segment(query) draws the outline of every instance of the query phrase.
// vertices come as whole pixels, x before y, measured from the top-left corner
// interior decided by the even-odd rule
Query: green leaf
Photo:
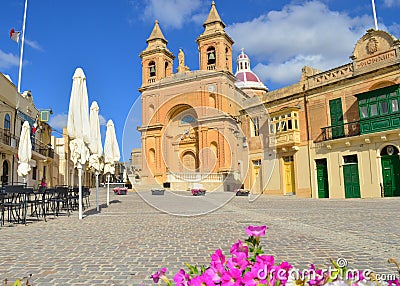
[[[18,279],[14,282],[13,286],[22,286],[22,284],[20,280]]]

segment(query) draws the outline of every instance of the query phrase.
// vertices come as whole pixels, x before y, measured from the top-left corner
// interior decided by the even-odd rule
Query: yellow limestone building
[[[320,198],[354,198],[392,196],[400,196],[400,42],[385,31],[370,29],[356,43],[348,64],[324,72],[311,67],[304,67],[299,82],[270,92],[251,70],[249,57],[242,51],[236,59],[236,74],[232,70],[232,49],[233,41],[225,31],[225,25],[220,18],[213,1],[208,17],[203,25],[205,30],[197,39],[199,55],[199,70],[191,71],[184,65],[184,51],[179,51],[177,73],[173,73],[174,54],[167,49],[167,42],[157,21],[147,41],[147,47],[140,55],[142,62],[142,85],[139,89],[142,100],[142,126],[138,128],[142,139],[142,184],[164,184],[174,190],[183,190],[201,185],[208,190],[232,191],[241,187],[249,189],[254,193],[260,193]]]

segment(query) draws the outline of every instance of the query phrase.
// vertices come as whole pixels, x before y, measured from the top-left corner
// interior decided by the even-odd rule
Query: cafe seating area
[[[59,216],[69,216],[73,211],[77,211],[79,207],[79,190],[77,187],[63,186],[56,186],[53,188],[40,187],[36,189],[31,187],[28,187],[22,184],[16,185],[6,185],[1,187],[0,192],[0,226],[16,224],[26,224],[41,220],[45,221],[49,218],[55,218]],[[82,208],[87,209],[90,205],[90,191],[89,187],[82,187]]]

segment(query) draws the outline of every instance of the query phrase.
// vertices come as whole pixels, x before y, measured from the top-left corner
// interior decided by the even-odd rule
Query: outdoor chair
[[[69,194],[70,204],[71,210],[77,210],[79,206],[79,188],[75,187],[69,189]]]
[[[3,212],[7,211],[7,221],[10,223],[14,222],[19,223],[21,222],[26,223],[26,194],[24,189],[24,185],[5,185],[4,190],[5,194],[2,209],[3,207]],[[4,214],[3,216],[3,225],[4,223]]]
[[[46,220],[46,210],[48,210],[50,208],[49,203],[49,192],[48,192],[46,187],[44,186],[40,186],[38,190],[35,192],[36,196],[37,206],[36,210],[38,214],[39,217],[42,216],[45,222]]]
[[[84,209],[88,207],[90,207],[90,191],[89,187],[82,187],[82,201],[83,207]]]
[[[49,202],[51,206],[54,216],[59,216],[64,209],[66,211],[68,216],[70,215],[70,201],[68,187],[56,187],[53,192],[52,196],[49,198]]]
[[[30,187],[26,188],[24,188],[26,199],[26,207],[27,209],[30,208],[30,216],[36,216],[36,218],[39,222],[40,207],[41,209],[42,200],[41,196],[34,192],[34,189]]]
[[[4,200],[6,195],[3,188],[2,190],[1,188],[0,193],[0,226],[4,225]]]

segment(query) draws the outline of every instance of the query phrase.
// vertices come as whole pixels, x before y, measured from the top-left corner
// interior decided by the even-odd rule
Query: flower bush
[[[195,196],[204,195],[206,191],[207,190],[199,189],[191,189],[192,195]]]
[[[302,272],[303,275],[296,275],[299,273],[292,265],[285,261],[277,263],[273,255],[265,255],[260,244],[260,237],[265,235],[267,226],[247,226],[246,233],[250,236],[244,241],[239,240],[230,247],[230,257],[227,257],[223,254],[221,249],[217,249],[211,256],[211,261],[209,266],[195,266],[185,263],[187,270],[181,269],[175,274],[172,281],[166,276],[167,268],[163,268],[150,276],[154,283],[159,283],[160,280],[168,286],[213,286],[217,285],[224,286],[251,286],[310,285],[314,286],[325,285],[379,285],[377,280],[373,281],[373,275],[369,277],[364,277],[365,271],[347,271],[345,264],[331,260],[333,266],[333,271],[329,271],[318,269],[312,264],[308,270]],[[387,281],[385,285],[400,285],[398,278],[391,281]]]

